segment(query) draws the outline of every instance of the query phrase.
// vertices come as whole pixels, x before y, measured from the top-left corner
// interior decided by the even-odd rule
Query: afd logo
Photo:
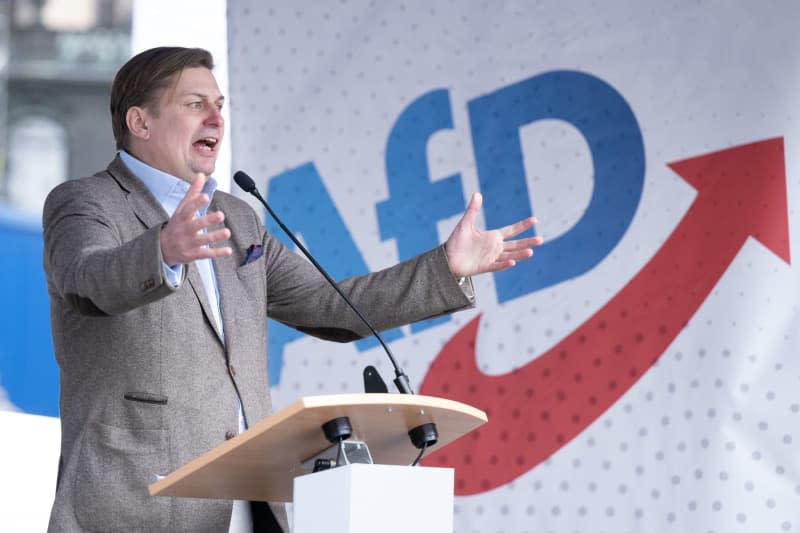
[[[643,139],[636,118],[623,96],[605,81],[584,72],[554,71],[538,75],[468,101],[468,112],[480,190],[484,195],[484,213],[487,227],[499,227],[532,214],[532,193],[527,187],[519,128],[544,119],[556,119],[568,122],[584,136],[594,164],[594,187],[587,209],[570,230],[537,248],[535,261],[524,262],[509,271],[494,274],[498,301],[504,303],[580,275],[592,269],[615,247],[630,225],[642,194],[645,168]],[[385,161],[389,198],[376,205],[381,239],[395,239],[400,260],[408,259],[441,243],[436,222],[462,213],[466,201],[460,173],[432,181],[426,154],[428,140],[439,131],[453,129],[452,104],[448,89],[437,89],[420,96],[400,114],[387,139]],[[270,178],[267,195],[294,230],[302,234],[307,244],[337,279],[368,272],[368,268],[333,202],[313,162]],[[280,381],[284,346],[303,335],[275,322],[270,324],[269,367],[272,386]],[[413,334],[451,319],[444,317],[412,325]],[[292,245],[270,219],[266,227],[288,246]],[[356,344],[361,351],[375,346],[375,339],[363,339]],[[404,334],[398,329],[385,334],[388,341],[399,339]]]
[[[476,365],[480,315],[459,330],[434,359],[419,389],[422,394],[445,397],[471,404],[488,412],[489,423],[425,459],[425,464],[455,467],[457,495],[477,494],[503,486],[538,465],[582,432],[633,386],[661,356],[706,299],[747,240],[753,237],[787,264],[790,260],[783,138],[772,138],[665,164],[696,190],[696,197],[663,245],[612,299],[550,349],[508,374],[487,376]],[[570,123],[583,135],[591,153],[594,171],[592,197],[582,217],[565,233],[537,249],[537,259],[495,275],[498,302],[507,302],[589,271],[611,252],[630,226],[641,197],[645,168],[642,134],[629,105],[613,87],[588,73],[557,71],[538,75],[467,102],[479,186],[485,197],[485,219],[489,228],[504,225],[531,214],[532,194],[526,182],[519,128],[543,119],[558,119]],[[398,117],[386,143],[386,175],[391,196],[376,206],[382,239],[395,239],[401,260],[437,245],[436,221],[461,213],[464,197],[460,173],[432,182],[426,158],[426,144],[434,133],[453,127],[450,96],[447,90],[434,90],[413,101]],[[291,221],[328,264],[340,265],[334,275],[343,277],[368,270],[331,201],[312,163],[273,178],[268,189],[272,199],[282,199],[285,208],[299,196],[304,203]],[[283,345],[300,335],[278,325],[270,347],[271,380],[279,380]],[[443,322],[446,318],[412,326],[412,333]],[[371,345],[367,339],[358,345],[361,350]]]

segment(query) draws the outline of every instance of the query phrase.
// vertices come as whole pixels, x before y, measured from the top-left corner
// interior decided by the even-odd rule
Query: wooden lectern
[[[452,519],[452,470],[415,467],[405,467],[405,473],[393,469],[368,468],[380,465],[410,465],[418,452],[409,439],[408,431],[425,423],[436,423],[439,439],[433,449],[439,449],[485,423],[487,419],[485,412],[458,402],[428,396],[372,393],[362,394],[317,396],[302,398],[276,413],[260,421],[243,433],[189,462],[150,486],[150,495],[280,502],[294,501],[295,477],[303,476],[303,494],[332,494],[326,484],[345,475],[346,482],[335,481],[353,489],[352,497],[368,493],[370,484],[374,486],[373,492],[386,492],[388,487],[419,496],[430,502],[431,496],[419,491],[418,485],[403,487],[404,483],[414,483],[410,475],[439,480],[425,486],[433,486],[441,481],[441,473],[429,472],[435,470],[449,470],[449,507],[446,511]],[[313,474],[301,465],[331,445],[320,428],[327,422],[338,417],[349,417],[355,438],[368,444],[375,465],[351,465]],[[342,531],[362,531],[353,525],[354,515],[374,509],[374,505],[360,505],[356,502],[335,504],[345,517],[326,516],[326,531],[336,532],[336,520],[341,519]],[[398,519],[396,514],[388,518],[395,524],[371,531],[393,531]],[[298,501],[295,510],[295,525],[298,521],[297,513],[307,507]]]

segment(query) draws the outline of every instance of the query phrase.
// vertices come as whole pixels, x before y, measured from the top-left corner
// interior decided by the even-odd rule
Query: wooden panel
[[[435,422],[440,439],[432,449],[439,449],[488,421],[485,413],[468,405],[445,399],[416,395],[388,394],[354,394],[305,397],[300,399],[278,412],[262,420],[245,432],[193,460],[150,486],[151,495],[284,502],[292,500],[293,477],[307,473],[299,469],[302,462],[331,446],[321,430],[322,424],[337,417],[348,416],[354,433],[352,438],[367,442],[375,464],[409,465],[418,453],[407,434],[410,429],[424,423]]]

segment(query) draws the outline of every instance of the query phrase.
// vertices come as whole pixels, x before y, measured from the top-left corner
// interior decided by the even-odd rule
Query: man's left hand
[[[474,223],[482,204],[482,195],[476,192],[472,196],[465,212],[445,244],[446,255],[452,272],[457,278],[471,276],[483,273],[501,271],[512,267],[519,261],[533,256],[533,248],[544,241],[540,236],[529,237],[516,240],[510,240],[536,224],[536,217],[530,217],[499,229],[483,231],[475,227]]]

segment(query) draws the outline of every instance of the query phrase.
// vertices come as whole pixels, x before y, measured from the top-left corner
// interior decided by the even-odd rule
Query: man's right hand
[[[167,265],[174,267],[180,264],[187,264],[197,259],[224,257],[232,255],[232,249],[228,247],[210,247],[214,243],[230,239],[230,230],[226,228],[207,232],[201,231],[224,222],[224,213],[220,212],[209,213],[201,217],[197,216],[199,210],[210,202],[209,196],[201,192],[206,179],[204,174],[198,173],[169,221],[163,228],[161,232],[161,244],[162,258]]]

